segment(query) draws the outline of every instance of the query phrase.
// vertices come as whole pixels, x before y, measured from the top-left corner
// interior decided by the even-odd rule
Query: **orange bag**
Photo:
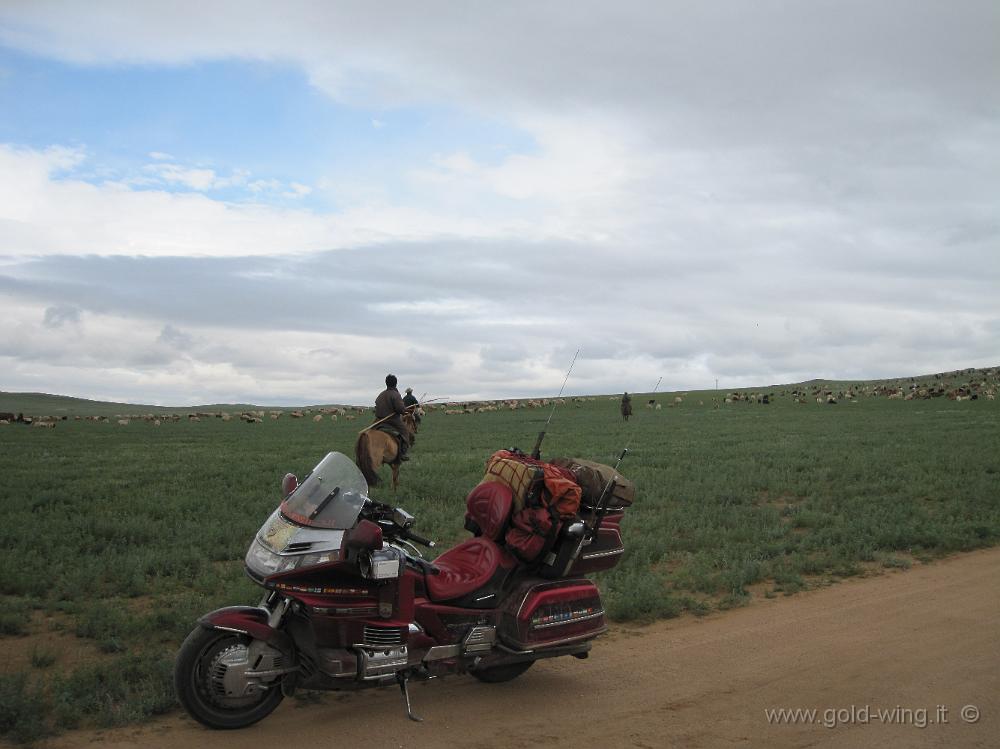
[[[487,462],[487,471],[484,480],[499,480],[511,487],[514,498],[514,513],[518,512],[524,507],[527,496],[535,479],[536,469],[540,468],[543,473],[543,489],[540,500],[547,507],[553,507],[561,519],[575,518],[580,506],[583,491],[569,470],[533,459],[523,454],[502,450],[493,454]],[[524,476],[531,477],[525,487]]]

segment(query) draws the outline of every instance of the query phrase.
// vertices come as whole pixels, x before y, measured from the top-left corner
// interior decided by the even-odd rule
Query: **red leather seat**
[[[462,543],[443,553],[433,563],[441,572],[436,575],[427,575],[426,579],[429,598],[436,602],[442,602],[462,597],[486,585],[504,562],[508,555],[491,540],[484,537],[476,537]]]

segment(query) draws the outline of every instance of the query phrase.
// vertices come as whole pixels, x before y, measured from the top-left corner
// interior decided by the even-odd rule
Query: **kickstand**
[[[413,721],[418,722],[422,722],[423,719],[414,715],[412,711],[410,697],[408,691],[408,678],[403,672],[397,672],[397,680],[404,698],[408,718]]]

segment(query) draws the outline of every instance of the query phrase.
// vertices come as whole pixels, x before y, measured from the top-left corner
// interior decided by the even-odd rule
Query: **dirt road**
[[[756,601],[749,607],[700,619],[688,617],[643,628],[620,628],[596,644],[589,660],[561,659],[540,663],[517,681],[500,685],[481,684],[469,677],[453,677],[416,686],[411,692],[422,724],[407,721],[397,689],[325,697],[325,702],[303,707],[290,699],[259,725],[237,732],[210,732],[179,715],[138,728],[100,733],[74,733],[45,744],[60,749],[91,747],[179,749],[279,746],[428,748],[587,747],[1000,747],[1000,549],[991,549],[873,578],[850,580],[831,587],[786,598]],[[816,709],[815,719],[788,725],[768,719],[766,710]]]

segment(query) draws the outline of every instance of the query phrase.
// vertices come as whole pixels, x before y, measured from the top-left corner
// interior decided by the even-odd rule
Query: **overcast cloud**
[[[120,82],[121,107],[51,134],[44,116],[23,110],[0,118],[0,388],[172,404],[207,402],[369,402],[390,370],[419,393],[456,398],[543,395],[557,391],[576,349],[582,352],[567,389],[575,394],[649,390],[661,375],[664,389],[731,387],[827,377],[869,379],[1000,364],[1000,6],[992,2],[420,3],[179,3],[167,9],[132,3],[33,3],[0,7],[1,94],[42,96],[46,81],[67,74]],[[237,155],[226,145],[255,124],[206,115],[201,132],[175,124],[186,114],[173,102],[155,122],[133,123],[128,102],[173,74],[192,87],[224,62],[263,111],[297,108],[297,101],[271,99],[264,72],[291,69],[305,81],[300,97],[321,97],[331,118],[286,118]],[[101,133],[118,129],[130,143],[115,149]],[[52,65],[50,78],[26,75],[26,65]],[[214,150],[197,139],[219,132]]]

